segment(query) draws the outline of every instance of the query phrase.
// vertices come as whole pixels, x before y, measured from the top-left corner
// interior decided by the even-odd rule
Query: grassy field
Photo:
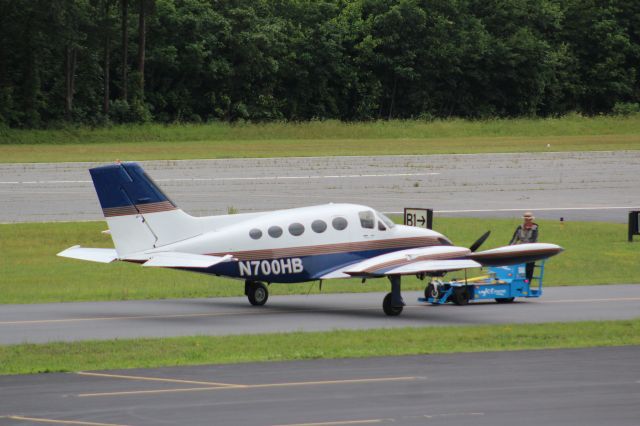
[[[640,319],[625,321],[613,321],[489,326],[439,327],[303,333],[302,332],[244,336],[186,337],[172,338],[98,341],[0,346],[0,374],[15,374],[132,368],[146,368],[166,366],[337,358],[347,358],[468,352],[634,345],[640,345]],[[429,338],[433,333],[437,333],[438,339]]]
[[[31,303],[94,300],[117,300],[228,296],[242,296],[244,287],[240,281],[172,270],[144,268],[129,263],[100,264],[56,257],[56,253],[73,245],[80,244],[86,247],[111,247],[111,239],[99,232],[107,228],[105,222],[81,222],[77,223],[49,223],[7,224],[0,225],[0,303]],[[540,220],[541,241],[558,243],[567,250],[548,262],[545,272],[545,285],[574,285],[620,283],[640,283],[640,242],[626,242],[626,226],[622,224],[583,222],[561,224],[557,222]],[[492,235],[482,248],[490,248],[506,244],[519,220],[436,218],[435,229],[451,238],[456,245],[468,246],[485,230],[492,229]],[[358,280],[335,280],[324,282],[323,292],[343,292],[388,291],[388,282],[384,279],[375,279],[363,284]],[[271,285],[272,294],[302,294],[318,292],[317,282],[293,285]],[[402,289],[424,289],[425,283],[413,277],[405,277]],[[462,277],[461,272],[449,276]]]
[[[589,118],[573,115],[555,119],[527,119],[472,121],[455,119],[429,122],[421,121],[384,121],[365,123],[343,123],[334,121],[298,123],[234,124],[217,123],[197,125],[135,125],[93,129],[83,127],[58,130],[28,130],[0,129],[0,162],[41,162],[175,159],[292,156],[374,155],[558,151],[640,150],[640,115],[625,117],[599,117]]]

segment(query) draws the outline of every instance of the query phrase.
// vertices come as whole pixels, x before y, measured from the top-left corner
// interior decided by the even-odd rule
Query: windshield
[[[376,212],[377,216],[382,220],[389,229],[393,228],[395,225],[393,221],[383,214],[377,211]]]

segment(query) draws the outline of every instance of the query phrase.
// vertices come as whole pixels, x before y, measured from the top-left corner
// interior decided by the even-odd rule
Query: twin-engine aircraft
[[[545,259],[563,251],[558,245],[539,243],[508,246],[479,252],[475,251],[488,235],[483,236],[470,248],[454,246],[445,236],[432,230],[394,224],[389,218],[369,207],[352,204],[331,204],[267,212],[201,217],[192,217],[176,206],[162,191],[137,163],[120,163],[90,169],[91,176],[116,249],[72,247],[59,253],[63,257],[107,263],[117,260],[138,263],[145,267],[163,267],[198,272],[244,280],[246,296],[252,305],[264,305],[268,298],[268,288],[264,283],[294,283],[342,278],[358,278],[362,279],[388,277],[392,290],[383,299],[383,310],[387,315],[394,316],[401,314],[404,304],[401,294],[401,279],[402,275],[440,276],[449,271],[486,266],[506,265]]]

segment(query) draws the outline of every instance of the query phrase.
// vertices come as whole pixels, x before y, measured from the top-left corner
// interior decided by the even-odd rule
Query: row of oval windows
[[[337,217],[332,220],[332,227],[337,230],[344,230],[349,225],[346,219],[342,217]],[[304,225],[300,223],[292,223],[288,229],[291,235],[298,236],[304,233],[305,229]],[[314,220],[311,225],[312,230],[317,233],[323,233],[327,228],[327,223],[322,220]],[[279,226],[270,226],[267,232],[272,238],[278,238],[283,234],[283,229]],[[262,230],[255,228],[249,232],[250,237],[256,240],[262,237]]]

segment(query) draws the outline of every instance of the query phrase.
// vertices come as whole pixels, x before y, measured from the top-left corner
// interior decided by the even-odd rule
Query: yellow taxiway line
[[[241,311],[209,313],[178,314],[126,316],[76,318],[56,319],[30,320],[0,321],[0,326],[5,325],[20,325],[79,322],[100,321],[135,320],[152,319],[187,318],[208,317],[238,316],[251,315],[268,315],[298,313],[310,313],[355,311],[378,310],[379,306],[371,307],[354,307],[319,309],[309,309],[279,310]],[[588,299],[575,299],[545,300],[541,303],[588,303],[619,302],[640,301],[640,297],[630,297],[626,298],[610,298]],[[409,305],[404,308],[409,309],[423,308],[425,305]]]
[[[39,418],[19,416],[7,416],[6,418],[14,420],[34,422],[37,423],[62,424],[69,425],[96,426],[128,426],[126,425],[105,423],[89,422],[84,421],[64,420],[59,420],[43,418]]]
[[[336,312],[362,310],[370,310],[379,309],[379,307],[368,306],[370,307],[333,308],[321,309],[303,309],[285,310],[283,309],[266,311],[268,310],[252,311],[248,310],[244,311],[198,313],[188,314],[175,314],[126,316],[98,317],[55,319],[31,320],[0,321],[0,326],[5,325],[18,325],[41,324],[55,323],[76,322],[101,321],[133,320],[144,319],[190,318],[201,317],[210,317],[252,315],[259,315],[299,313]]]
[[[405,376],[403,377],[371,378],[361,379],[330,380],[326,381],[290,382],[278,383],[241,385],[227,384],[224,386],[204,387],[148,390],[108,392],[100,393],[86,393],[76,395],[79,397],[97,397],[116,396],[139,395],[151,394],[172,393],[195,392],[219,390],[242,389],[254,389],[299,386],[326,385],[356,384],[365,383],[418,380],[418,377],[412,376]]]
[[[122,375],[101,373],[85,372],[78,372],[74,374],[85,376],[102,377],[110,378],[125,379],[147,381],[153,381],[171,383],[198,384],[208,386],[233,387],[241,387],[244,385],[231,384],[215,382],[203,381],[196,381],[176,379],[167,378],[163,378],[140,376]]]
[[[272,426],[335,426],[346,425],[369,424],[388,422],[393,421],[393,419],[367,419],[365,420],[352,420],[338,421],[326,422],[304,423],[288,424],[276,425]]]

